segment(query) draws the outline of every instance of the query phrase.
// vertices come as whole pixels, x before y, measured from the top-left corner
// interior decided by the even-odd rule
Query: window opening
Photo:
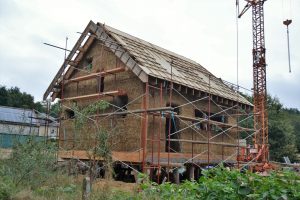
[[[127,111],[127,106],[126,106],[128,103],[128,96],[125,92],[124,94],[121,94],[116,96],[114,102],[115,100],[114,104],[118,107],[117,110],[118,108],[118,112],[122,112]],[[127,115],[128,114],[123,114],[122,117],[126,117]],[[121,108],[123,109],[120,109]]]
[[[92,65],[93,57],[87,57],[86,60],[88,64],[87,63],[86,70],[91,71],[93,66]]]
[[[180,133],[178,133],[176,132],[180,129],[179,122],[178,118],[175,118],[174,113],[171,113],[171,115],[167,115],[166,120],[165,128],[166,146],[165,151],[168,152],[180,152],[181,150],[179,141],[168,141],[169,137],[169,132],[170,134],[170,139],[179,140],[180,138]],[[177,104],[171,103],[172,104],[168,103],[165,106],[174,108],[174,111],[176,114],[180,114],[180,109],[179,109]],[[170,148],[169,146],[170,143]]]
[[[215,113],[210,113],[210,120],[224,123],[227,123],[228,118],[223,115],[215,115]],[[200,123],[198,122],[202,120],[197,121],[193,122],[195,123],[195,128],[203,130],[207,130],[206,131],[208,130],[207,120],[206,122],[202,122]],[[199,118],[208,119],[208,112],[203,112],[197,109],[194,110],[195,114],[194,112],[196,118]]]
[[[193,122],[195,123],[195,128],[207,131],[208,129],[207,125],[207,121],[204,121],[203,120],[203,119],[208,119],[208,116],[206,112],[201,112],[200,110],[196,109],[194,111],[195,118],[202,118],[202,122],[203,121],[203,122],[200,123],[201,120]]]
[[[105,78],[103,75],[100,79],[99,90],[100,88],[100,93],[104,92],[104,78]]]
[[[65,112],[67,119],[72,119],[76,116],[75,115],[74,111],[70,109],[66,109]]]

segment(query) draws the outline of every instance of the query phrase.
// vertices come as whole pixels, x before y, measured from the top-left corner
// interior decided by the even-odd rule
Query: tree
[[[34,103],[34,97],[31,95],[25,92],[21,92],[19,88],[17,87],[6,88],[6,86],[0,86],[0,105],[3,106],[7,106],[20,108],[31,109],[35,109],[41,112],[43,112],[45,111],[41,103],[39,102]]]
[[[293,126],[291,122],[287,117],[285,113],[282,105],[277,97],[268,96],[268,105],[269,127],[269,136],[270,152],[270,156],[271,160],[274,160],[282,162],[283,156],[287,156],[293,161],[297,160],[296,152],[297,153],[296,143],[296,139]]]
[[[299,110],[293,108],[285,109],[283,105],[277,97],[273,97],[269,95],[267,97],[268,121],[269,140],[270,148],[270,159],[281,162],[283,161],[283,156],[287,156],[293,161],[297,161],[297,154],[300,149],[300,114]],[[242,94],[248,101],[253,102],[253,97],[245,94]],[[253,119],[250,119],[246,122],[241,123],[242,126],[250,123],[253,128]]]
[[[7,105],[8,95],[8,94],[7,90],[5,86],[0,86],[0,105]]]
[[[61,107],[60,109],[60,103],[58,102],[53,104],[52,103],[50,110],[50,114],[49,112],[50,116],[51,116],[55,118],[58,118],[59,116],[60,111]]]
[[[285,108],[284,110],[286,117],[290,122],[293,127],[294,134],[296,138],[296,141],[298,152],[300,152],[300,111],[298,109],[294,108]]]

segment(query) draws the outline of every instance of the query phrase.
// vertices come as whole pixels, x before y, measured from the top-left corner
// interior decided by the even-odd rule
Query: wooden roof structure
[[[57,90],[60,86],[62,81],[62,76],[65,80],[70,78],[74,70],[71,66],[76,66],[84,56],[84,54],[95,40],[98,40],[111,50],[130,70],[139,77],[142,82],[148,82],[150,78],[154,78],[172,82],[176,84],[202,92],[208,93],[217,96],[252,107],[252,105],[249,101],[239,94],[238,94],[221,79],[216,77],[201,65],[194,61],[143,40],[103,24],[90,21],[89,23],[66,59],[49,86],[44,95],[44,100],[52,93],[52,98],[56,98]]]

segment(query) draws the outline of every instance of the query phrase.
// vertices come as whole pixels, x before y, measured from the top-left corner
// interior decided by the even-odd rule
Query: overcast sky
[[[45,42],[64,47],[66,35],[69,39],[69,49],[72,48],[79,36],[78,32],[83,31],[90,20],[101,22],[194,60],[206,68],[218,77],[236,84],[237,79],[236,60],[236,15],[235,0],[136,0],[88,0],[84,1],[66,0],[53,0],[49,1],[39,0],[0,0],[0,84],[8,87],[17,86],[23,91],[34,95],[36,101],[42,100],[42,96],[63,62],[64,52],[42,44]],[[300,10],[300,0],[268,0],[265,4],[265,21],[267,72],[267,82],[268,92],[273,96],[277,96],[286,107],[292,107],[300,109]],[[250,9],[239,21],[239,84],[247,88],[252,88],[252,45],[251,12]],[[293,22],[290,26],[291,56],[292,73],[288,73],[288,67],[286,33],[286,28],[282,23],[285,18],[292,18]],[[240,0],[241,10],[246,1]]]

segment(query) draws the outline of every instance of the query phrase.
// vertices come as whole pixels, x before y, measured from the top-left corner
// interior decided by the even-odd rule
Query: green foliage
[[[57,199],[70,200],[81,199],[82,187],[82,183],[80,178],[71,176],[69,175],[64,171],[65,169],[60,168],[51,174],[47,180],[42,183],[41,183],[39,187],[32,190],[33,193],[37,200],[42,199],[50,199],[48,200]]]
[[[109,136],[108,132],[104,129],[98,126],[93,119],[89,118],[90,115],[92,115],[109,107],[108,103],[102,100],[100,100],[81,109],[76,105],[73,105],[72,109],[74,110],[75,116],[74,127],[75,125],[75,130],[79,131],[79,132],[87,126],[87,125],[92,124],[93,127],[94,125],[95,130],[95,134],[98,146],[94,147],[94,152],[96,156],[105,157],[103,158],[109,159],[111,154],[110,150],[110,146],[108,142]]]
[[[55,158],[56,148],[53,144],[49,144],[44,142],[39,142],[32,139],[28,139],[27,141],[22,143],[18,143],[14,146],[13,151],[11,157],[7,160],[3,161],[2,167],[0,171],[0,176],[5,177],[11,181],[15,186],[24,185],[34,188],[38,187],[42,183],[48,179],[54,167],[55,162]]]
[[[3,182],[0,182],[0,199],[11,199],[12,194],[11,189],[10,187]]]
[[[108,159],[110,159],[111,151],[110,145],[108,141],[109,139],[109,134],[106,130],[102,129],[100,130],[99,130],[96,136],[97,142],[98,140],[98,144],[95,148],[95,154],[101,157]]]
[[[56,102],[58,103],[54,103],[52,106],[51,104],[50,111],[49,115],[55,118],[58,118],[59,117],[60,109],[61,111],[60,102]]]
[[[297,154],[300,150],[300,111],[296,109],[285,109],[283,105],[277,97],[273,97],[268,95],[267,99],[268,115],[270,153],[270,159],[276,161],[283,162],[283,156],[288,156],[291,161],[297,161]],[[253,127],[253,119],[241,123],[240,125],[246,127]],[[253,102],[253,97],[247,95],[243,95],[251,102]]]
[[[25,92],[21,92],[19,88],[17,87],[6,88],[5,86],[1,86],[0,84],[0,105],[5,106],[15,107],[20,108],[31,109],[35,109],[41,112],[44,112],[44,109],[41,103],[39,102],[34,103],[34,97],[31,95]]]
[[[144,183],[140,185],[140,192],[131,192],[113,188],[108,183],[102,187],[93,187],[90,199],[92,200],[97,199],[124,200],[158,200],[162,199],[179,200],[213,199],[244,200],[268,199],[269,200],[278,199],[282,200],[287,199],[300,199],[300,175],[290,171],[271,172],[268,176],[261,176],[250,172],[242,173],[236,170],[231,170],[221,167],[207,170],[203,170],[201,178],[196,181],[185,181],[179,185],[168,183],[168,182],[160,185],[153,183],[146,179],[149,177],[140,173],[139,178],[143,179]],[[71,177],[59,172],[51,173],[51,176],[37,187],[30,190],[32,199],[64,199],[66,200],[81,199],[81,179]],[[13,183],[3,179],[1,175],[0,180],[0,199],[9,199],[15,196],[13,193],[14,188]],[[22,192],[27,187],[23,185],[23,189],[19,188],[18,191]]]
[[[297,161],[297,155],[296,138],[294,126],[288,116],[278,98],[274,97],[268,96],[268,105],[269,127],[269,136],[270,152],[270,156],[271,160],[282,162],[283,160],[283,156],[287,156],[293,161]]]
[[[75,114],[75,128],[78,130],[82,129],[89,119],[88,115],[89,116],[107,108],[109,107],[108,103],[102,100],[100,100],[81,109],[76,105],[74,104],[72,107],[73,110]]]
[[[159,185],[147,183],[142,186],[143,190],[139,195],[139,199],[143,199],[143,197],[148,197],[147,199],[188,199],[190,200],[195,199],[229,199],[227,200],[236,199],[300,199],[300,177],[296,174],[292,172],[274,172],[267,176],[262,176],[252,173],[241,173],[236,170],[229,171],[225,168],[221,167],[219,168],[215,168],[210,170],[202,171],[203,176],[196,182],[187,181],[179,185],[168,183]]]
[[[300,111],[298,109],[292,108],[289,109],[285,108],[284,111],[285,116],[287,120],[291,125],[293,127],[293,131],[296,139],[296,144],[298,152],[300,152]]]
[[[65,196],[70,196],[70,198],[73,198],[77,196],[75,196],[71,195],[75,193],[76,194],[80,193],[80,189],[79,185],[74,184],[70,183],[71,184],[65,184],[58,182],[59,183],[54,186],[48,187],[50,186],[44,186],[36,189],[35,192],[38,195],[50,198],[62,196],[67,195]],[[54,180],[56,181],[60,180],[58,179]],[[59,184],[63,184],[61,185],[59,187]]]
[[[96,157],[102,157],[104,160],[104,170],[106,171],[105,176],[110,179],[112,172],[112,168],[111,145],[109,142],[110,136],[109,132],[97,124],[97,122],[92,118],[90,116],[97,113],[102,111],[109,107],[109,104],[105,101],[101,100],[80,109],[76,104],[71,107],[75,114],[74,127],[77,133],[85,134],[81,132],[88,130],[94,130],[95,140],[95,144],[98,144],[87,150],[92,160]],[[92,167],[90,169],[94,172],[90,172],[90,174],[95,173],[95,168],[94,162],[90,162]],[[89,153],[92,152],[92,155]]]

